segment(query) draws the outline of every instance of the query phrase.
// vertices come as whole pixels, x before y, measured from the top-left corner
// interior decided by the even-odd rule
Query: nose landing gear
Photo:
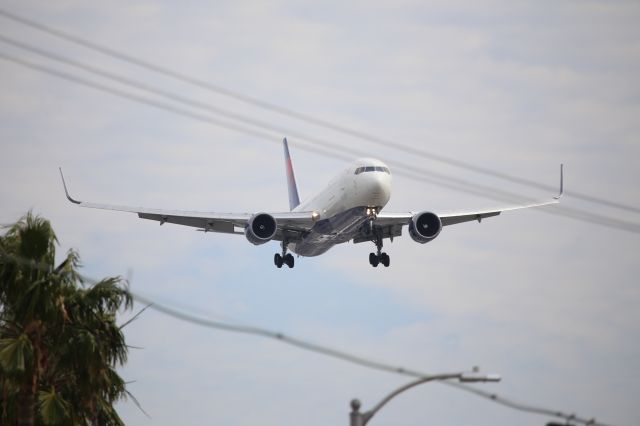
[[[289,268],[293,268],[295,263],[293,255],[287,252],[287,243],[283,241],[282,245],[283,249],[282,254],[276,253],[274,256],[274,263],[277,268],[282,268],[282,266],[286,264]]]

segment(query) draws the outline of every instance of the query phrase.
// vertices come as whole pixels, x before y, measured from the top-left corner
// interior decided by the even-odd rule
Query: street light
[[[456,379],[463,383],[476,382],[500,382],[501,376],[494,374],[480,374],[478,368],[474,367],[472,372],[446,373],[427,376],[422,377],[399,388],[391,393],[370,410],[364,413],[360,412],[361,402],[357,399],[351,400],[350,426],[365,426],[374,415],[385,405],[392,399],[399,394],[418,385],[431,381],[440,380],[447,380]]]

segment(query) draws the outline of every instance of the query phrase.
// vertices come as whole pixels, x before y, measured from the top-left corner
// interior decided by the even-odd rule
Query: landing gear
[[[370,253],[369,258],[369,262],[373,267],[377,267],[380,263],[381,264],[387,268],[390,264],[390,257],[384,252],[383,252],[379,254],[374,253]]]
[[[287,253],[287,243],[283,241],[282,245],[283,247],[282,254],[276,253],[274,256],[274,263],[277,268],[282,268],[283,265],[287,265],[289,268],[293,268],[295,263],[294,258],[291,253]]]
[[[390,266],[390,257],[384,252],[382,252],[383,242],[382,238],[379,233],[376,233],[374,243],[376,244],[377,252],[375,253],[370,253],[369,258],[369,262],[373,267],[377,267],[379,263],[386,267]]]
[[[294,266],[294,257],[291,255],[293,254],[287,253],[284,258],[284,262],[289,268],[293,268]]]
[[[277,268],[281,268],[283,265],[287,265],[289,268],[293,268],[295,263],[294,258],[290,253],[288,253],[283,256],[278,253],[277,252],[274,256],[274,264],[275,264]]]
[[[383,252],[380,256],[380,263],[381,263],[386,267],[388,267],[390,264],[390,258],[387,254]]]

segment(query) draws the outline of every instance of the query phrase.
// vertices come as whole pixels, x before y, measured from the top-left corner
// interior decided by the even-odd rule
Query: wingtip
[[[59,165],[59,172],[62,180],[63,186],[67,199],[71,202],[75,204],[80,204],[81,202],[72,198],[69,193],[68,188],[67,188],[62,169]]]
[[[560,188],[559,193],[554,199],[558,200],[562,197],[564,192],[563,183],[563,163],[561,163],[560,166]]]

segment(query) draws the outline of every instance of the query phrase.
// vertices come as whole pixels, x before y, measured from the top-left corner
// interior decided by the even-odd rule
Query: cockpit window
[[[364,172],[383,172],[389,174],[390,174],[390,170],[386,167],[380,166],[364,166],[356,168],[355,173],[356,175],[360,174]]]

